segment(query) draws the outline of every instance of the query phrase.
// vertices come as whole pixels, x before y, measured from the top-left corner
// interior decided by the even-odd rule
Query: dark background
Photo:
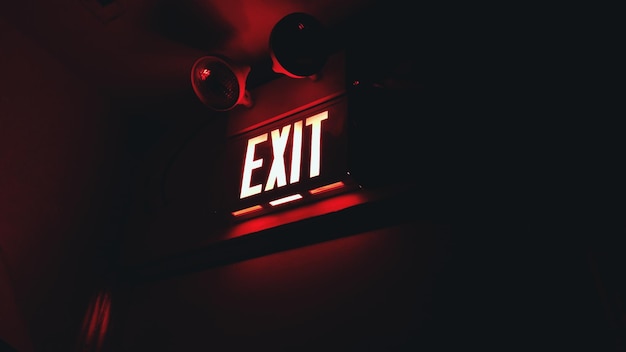
[[[448,351],[460,349],[624,351],[623,210],[621,179],[622,142],[619,115],[604,103],[616,93],[597,77],[611,77],[612,45],[604,46],[607,37],[592,30],[595,13],[587,9],[461,4],[405,4],[395,1],[306,2],[302,1],[146,1],[31,0],[0,3],[0,339],[22,351],[170,351],[271,349],[276,350],[409,350]],[[217,242],[224,228],[211,211],[221,199],[218,189],[231,114],[214,112],[201,104],[191,90],[188,71],[197,57],[218,53],[252,66],[248,88],[257,90],[282,77],[272,72],[267,42],[270,29],[281,17],[296,10],[314,14],[333,32],[329,48],[347,53],[346,84],[357,76],[367,84],[351,92],[350,115],[358,121],[357,156],[381,155],[372,166],[361,163],[372,200],[347,209],[257,230],[234,241]],[[78,347],[95,341],[83,323],[97,294],[111,292],[110,319],[101,349]],[[385,144],[367,144],[375,133]],[[389,81],[382,91],[371,87]],[[600,28],[612,31],[609,19]]]

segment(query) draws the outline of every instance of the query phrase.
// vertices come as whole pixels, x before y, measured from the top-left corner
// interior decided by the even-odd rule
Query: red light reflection
[[[78,351],[85,352],[96,352],[101,351],[109,323],[111,306],[111,297],[109,292],[104,291],[99,293],[92,302],[89,307],[83,323],[81,344]]]
[[[292,222],[298,221],[315,216],[337,211],[369,201],[369,196],[361,192],[352,192],[350,193],[342,194],[328,199],[324,199],[319,201],[275,214],[269,214],[256,218],[250,219],[229,228],[222,239],[230,239],[269,228],[286,224]]]
[[[211,74],[211,70],[210,70],[206,68],[200,72],[200,76],[201,80],[205,81]]]

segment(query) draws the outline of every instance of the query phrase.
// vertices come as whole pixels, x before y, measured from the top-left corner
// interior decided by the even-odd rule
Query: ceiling
[[[161,96],[189,88],[189,69],[198,57],[211,54],[219,54],[251,66],[250,80],[262,80],[270,73],[268,41],[271,29],[283,16],[293,12],[306,12],[316,17],[322,24],[331,29],[339,28],[358,12],[374,6],[375,0],[344,0],[340,2],[328,0],[309,1],[303,0],[269,0],[265,1],[241,0],[86,0],[21,0],[0,2],[0,14],[17,29],[30,36],[79,75],[114,95],[135,97],[140,95]]]

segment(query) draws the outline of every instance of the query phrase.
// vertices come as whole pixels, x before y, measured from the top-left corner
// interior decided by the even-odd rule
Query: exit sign
[[[225,165],[226,175],[225,196],[229,214],[235,219],[244,219],[307,203],[354,189],[355,185],[348,170],[347,105],[345,97],[341,96],[247,132],[230,138]]]

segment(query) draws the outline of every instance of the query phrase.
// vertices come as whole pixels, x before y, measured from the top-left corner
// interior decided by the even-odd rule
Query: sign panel
[[[341,96],[313,107],[237,136],[233,136],[229,141],[226,163],[226,183],[225,196],[229,211],[233,218],[247,218],[302,204],[355,188],[349,175],[348,164],[347,103],[345,97]]]

